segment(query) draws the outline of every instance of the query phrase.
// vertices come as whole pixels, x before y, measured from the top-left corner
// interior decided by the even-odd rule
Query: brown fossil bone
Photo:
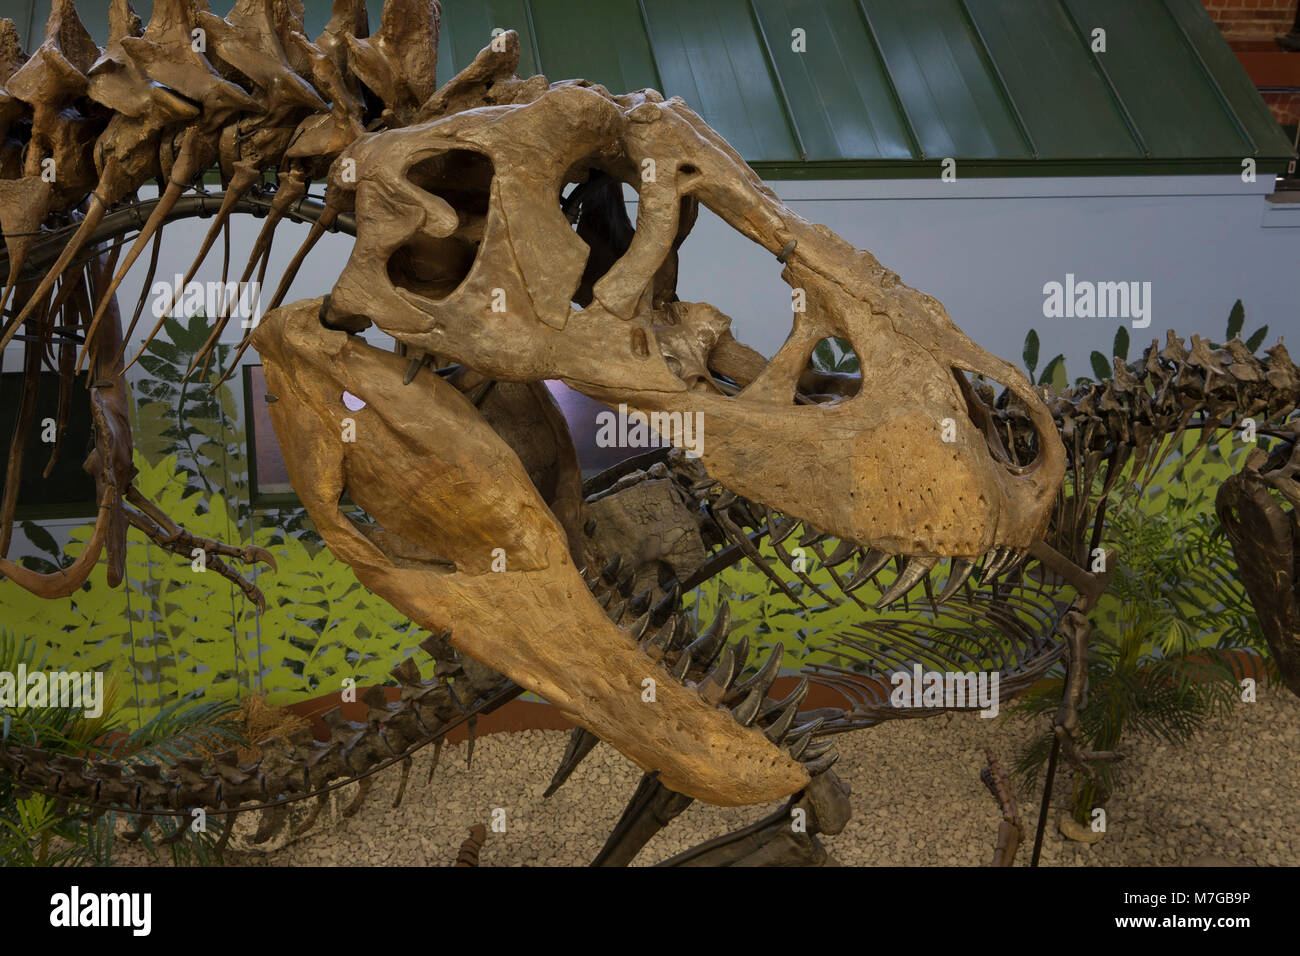
[[[363,137],[334,164],[330,189],[355,195],[359,240],[329,300],[328,319],[335,326],[364,315],[411,348],[450,357],[490,377],[513,382],[557,378],[607,404],[652,413],[701,416],[708,473],[732,491],[809,522],[824,532],[915,560],[922,573],[943,555],[966,559],[1025,550],[1041,535],[1064,470],[1064,452],[1046,408],[1020,372],[969,342],[933,299],[909,288],[870,256],[787,210],[737,155],[679,100],[662,101],[651,91],[619,97],[579,84],[557,84],[532,102],[461,113],[425,124]],[[777,256],[788,249],[783,276],[807,298],[785,345],[735,396],[696,391],[698,361],[688,382],[675,373],[663,351],[680,349],[676,326],[660,341],[653,307],[654,279],[676,242],[683,197],[691,196]],[[640,191],[636,233],[622,257],[594,284],[592,302],[580,310],[569,302],[584,273],[588,251],[563,214],[556,196],[585,169],[600,169]],[[1022,466],[996,458],[972,415],[960,372],[982,373],[1011,387],[1042,439],[1038,460]],[[861,359],[867,389],[833,405],[795,405],[796,392],[815,344],[829,336],[846,338]],[[459,271],[445,277],[404,263],[461,247],[473,251]],[[711,369],[737,352],[720,334],[704,363]],[[338,174],[346,160],[357,171],[355,184]],[[641,181],[647,160],[658,169],[653,182]]]
[[[58,0],[52,5],[44,42],[29,58],[22,53],[14,35],[5,37],[6,58],[5,101],[0,101],[0,115],[15,119],[24,106],[31,111],[31,130],[19,179],[7,181],[0,190],[0,222],[8,238],[11,231],[17,235],[6,242],[10,253],[10,267],[4,291],[0,295],[0,311],[6,306],[37,227],[52,209],[66,209],[79,204],[95,181],[90,149],[92,137],[90,121],[77,106],[88,85],[86,74],[100,52],[80,21],[70,0]],[[4,328],[0,338],[0,349],[7,345],[28,315],[43,303],[49,287],[30,297],[25,307]]]
[[[611,623],[588,591],[570,557],[564,532],[537,493],[518,459],[458,391],[428,370],[420,370],[409,385],[401,384],[407,361],[321,324],[319,299],[284,307],[264,317],[252,338],[265,363],[268,388],[278,399],[269,407],[293,481],[334,555],[347,562],[365,585],[432,631],[451,630],[451,643],[465,654],[514,677],[678,792],[724,806],[762,802],[795,792],[807,784],[808,772],[760,732],[700,696],[696,687],[682,684],[638,646],[629,632]],[[353,524],[337,508],[344,489],[378,522],[382,532]],[[341,402],[345,389],[367,405],[352,413]],[[346,441],[345,418],[351,418],[355,441]]]
[[[1280,446],[1270,455],[1258,449],[1248,459],[1242,471],[1223,482],[1216,496],[1216,512],[1233,549],[1243,583],[1253,605],[1262,630],[1285,687],[1300,697],[1300,579],[1295,558],[1300,551],[1300,520],[1296,520],[1300,502],[1300,450],[1300,444],[1293,441]],[[1276,489],[1291,506],[1288,510],[1269,491]]]
[[[390,126],[404,125],[414,119],[419,108],[434,92],[441,7],[437,0],[388,0],[383,7],[380,30],[372,37],[366,38],[344,33],[351,71],[383,101]]]
[[[222,135],[222,167],[230,170],[237,161],[248,161],[260,169],[277,162],[306,114],[328,112],[328,107],[308,81],[293,69],[281,37],[287,13],[285,4],[276,0],[240,0],[226,19],[202,10],[196,12],[196,24],[207,31],[214,57],[236,69],[252,86],[262,107],[261,112],[238,123],[227,126]],[[295,53],[299,52],[297,44],[289,43]]]
[[[484,824],[476,824],[469,828],[469,835],[462,844],[457,856],[454,866],[459,867],[479,867],[480,855],[486,840],[487,830]]]

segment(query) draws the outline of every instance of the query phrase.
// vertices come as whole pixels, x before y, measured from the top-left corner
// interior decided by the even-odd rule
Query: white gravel
[[[229,854],[232,865],[451,865],[472,823],[492,824],[494,810],[504,810],[505,832],[490,832],[480,860],[483,865],[585,865],[596,855],[637,783],[641,773],[612,749],[601,743],[557,794],[545,802],[541,796],[565,748],[567,732],[527,731],[478,739],[471,768],[465,766],[465,746],[445,747],[432,785],[425,786],[432,746],[417,756],[403,806],[391,808],[400,774],[396,766],[380,774],[364,807],[351,819],[322,823],[300,840],[274,852]],[[1108,832],[1096,846],[1069,842],[1050,824],[1042,856],[1044,865],[1186,865],[1208,862],[1254,865],[1297,865],[1300,854],[1300,700],[1281,689],[1261,690],[1258,704],[1239,704],[1232,715],[1211,722],[1189,747],[1178,747],[1148,740],[1125,740],[1124,781],[1108,807]],[[984,720],[972,713],[896,722],[837,738],[841,757],[834,770],[852,786],[853,816],[844,833],[823,839],[838,862],[848,865],[985,865],[991,857],[999,812],[979,777],[985,745],[1008,767],[1033,728],[1019,718]],[[694,804],[644,848],[636,864],[650,864],[766,815],[777,806],[725,809]],[[1028,864],[1039,795],[1021,792],[1021,819],[1027,834],[1016,864]],[[120,844],[119,864],[151,862],[140,850]],[[1069,797],[1065,785],[1058,785],[1053,802],[1062,807]]]

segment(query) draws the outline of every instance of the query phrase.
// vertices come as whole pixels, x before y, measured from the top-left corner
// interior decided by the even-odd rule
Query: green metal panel
[[[494,29],[518,31],[520,42],[519,76],[527,77],[545,70],[538,62],[532,15],[528,0],[449,0],[443,3],[439,42],[438,78],[440,85],[471,63],[476,55],[491,42]],[[377,30],[380,22],[378,16],[372,12],[372,30]],[[376,4],[376,0],[368,0],[368,7]]]
[[[1087,47],[1081,43],[1066,11],[1054,0],[966,0],[966,7],[1022,118],[1041,159],[1140,157],[1142,153],[1117,110],[1103,78],[1095,68]]]
[[[783,161],[802,160],[794,134],[748,0],[643,0],[649,34],[666,96],[679,95],[750,161]]]
[[[957,157],[964,175],[1200,173],[1237,171],[1243,157],[1254,156],[1261,174],[1284,171],[1293,153],[1289,142],[1198,0],[600,0],[444,0],[438,80],[446,82],[490,42],[493,28],[516,29],[521,38],[521,76],[545,72],[552,80],[585,77],[618,93],[650,86],[682,97],[768,177],[934,176],[938,158]],[[1,15],[13,17],[29,50],[40,43],[51,0],[8,0]],[[77,0],[83,22],[100,43],[106,39],[108,0]],[[331,0],[305,0],[307,35],[318,36],[330,14]],[[1107,30],[1107,53],[1094,55],[1089,48],[1091,30]],[[383,1],[367,0],[372,30],[380,27]],[[791,32],[805,30],[806,53],[791,50]],[[137,0],[134,7],[147,21],[152,0]]]
[[[615,94],[647,88],[660,89],[662,82],[656,69],[638,0],[605,0],[588,8],[577,6],[569,0],[530,0],[538,45],[547,76],[552,81],[575,78],[583,78],[603,85]]]
[[[910,0],[906,5],[886,0],[860,0],[866,29],[873,31],[926,156],[969,158],[1030,158],[1032,154],[1016,122],[1014,111],[983,53],[979,37],[963,13],[960,0]]]
[[[892,88],[888,72],[864,28],[856,0],[755,0],[754,6],[788,100],[787,104],[809,157],[828,160],[901,159],[921,157]],[[795,51],[794,30],[803,30],[804,51]]]
[[[1214,91],[1172,16],[1160,0],[1134,3],[1129,0],[1059,0],[1080,26],[1080,42],[1090,42],[1096,29],[1105,29],[1106,52],[1093,54],[1097,65],[1112,82],[1121,112],[1127,111],[1150,156],[1169,159],[1188,159],[1197,157],[1249,155],[1254,150],[1230,112]]]

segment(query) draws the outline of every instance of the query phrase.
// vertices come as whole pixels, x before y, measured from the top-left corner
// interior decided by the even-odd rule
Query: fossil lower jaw
[[[704,647],[682,648],[676,632],[646,634],[640,647],[632,634],[608,619],[569,556],[563,532],[536,492],[519,460],[460,392],[427,369],[403,385],[407,360],[319,323],[320,300],[287,306],[264,317],[253,338],[263,358],[272,418],[294,486],[333,555],[349,564],[361,582],[427,629],[450,632],[453,646],[547,699],[673,790],[720,806],[767,802],[800,790],[810,773],[791,752],[808,758],[808,730],[788,738],[798,699],[773,720],[766,733],[753,726],[776,671],[765,667],[763,685],[748,686],[739,704],[734,679],[745,663],[717,646],[710,657],[723,656],[710,675],[698,674]],[[337,508],[344,491],[386,530],[363,532]],[[342,403],[344,391],[366,403],[355,411]],[[506,569],[493,569],[498,549]]]

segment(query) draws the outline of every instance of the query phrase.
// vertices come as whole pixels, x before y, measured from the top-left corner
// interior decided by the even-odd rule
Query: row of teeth
[[[726,536],[789,597],[800,605],[804,603],[763,558],[756,543],[744,530],[747,526],[765,534],[779,560],[818,596],[829,603],[839,603],[814,582],[791,553],[786,542],[798,528],[805,528],[797,547],[813,550],[840,591],[866,610],[866,606],[854,593],[869,581],[874,583],[878,575],[896,556],[877,548],[865,548],[851,541],[841,540],[828,555],[824,543],[835,538],[793,517],[784,516],[761,505],[747,501],[709,480],[693,490],[706,493],[715,486],[721,491],[708,507],[712,516]],[[951,569],[942,590],[935,594],[929,575],[939,562],[940,557],[918,556],[896,558],[900,563],[897,577],[888,588],[884,588],[874,606],[879,611],[906,597],[920,583],[934,607],[944,604],[959,591],[977,569],[976,581],[981,587],[1017,569],[1028,555],[1025,550],[995,547],[987,552],[980,567],[977,558],[951,557]],[[847,577],[836,569],[856,559],[859,563]]]
[[[767,699],[767,694],[778,676],[784,659],[784,645],[777,644],[755,674],[740,683],[737,679],[745,670],[749,657],[748,636],[728,645],[731,622],[730,606],[724,601],[715,620],[697,636],[690,616],[679,613],[680,589],[676,584],[654,605],[650,588],[629,597],[634,576],[630,570],[620,577],[621,557],[617,557],[585,582],[612,622],[626,629],[648,659],[685,687],[693,687],[701,700],[711,707],[725,707],[743,727],[759,727],[770,742],[783,748],[793,760],[801,761],[811,776],[826,770],[839,758],[831,741],[813,743],[812,738],[823,722],[822,717],[794,727],[796,715],[808,692],[810,683],[805,679],[782,701]]]

